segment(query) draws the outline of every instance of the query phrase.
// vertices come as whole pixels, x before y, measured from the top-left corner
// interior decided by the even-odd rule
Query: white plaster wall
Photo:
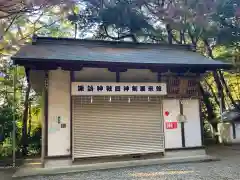
[[[29,74],[30,78],[29,77],[30,83],[31,85],[34,90],[34,91],[40,95],[42,95],[42,91],[44,87],[44,83],[45,73],[43,70],[30,70]]]
[[[218,131],[220,135],[219,140],[220,143],[232,143],[233,138],[232,129],[232,125],[229,123],[219,123],[218,126]]]
[[[235,124],[236,128],[236,137],[234,140],[233,135],[233,127],[231,123],[219,123],[218,126],[218,130],[220,135],[219,139],[221,144],[222,143],[226,143],[228,144],[235,143],[240,143],[240,124]]]
[[[185,146],[188,147],[195,147],[202,146],[201,133],[201,125],[199,107],[199,100],[197,99],[194,99],[190,100],[184,100],[182,101],[183,105],[183,114],[186,116],[187,120],[184,125],[185,133]]]
[[[163,101],[163,114],[166,110],[167,111],[170,113],[169,116],[165,116],[164,114],[164,124],[165,142],[165,147],[166,149],[175,148],[180,148],[182,147],[181,130],[181,125],[179,122],[176,129],[166,129],[165,121],[176,121],[176,118],[179,113],[180,113],[179,100],[173,99],[166,99],[164,100]]]
[[[229,129],[230,132],[228,133],[231,135],[229,135],[231,138],[232,143],[240,143],[240,124],[236,123],[235,125],[236,129],[236,137],[234,140],[233,135],[233,131],[232,124]]]
[[[70,155],[70,113],[70,76],[70,71],[54,70],[53,71],[49,71],[49,76],[48,99],[48,152],[47,156],[57,156]],[[61,128],[61,124],[57,124],[57,117],[60,116],[61,118],[61,123],[65,123],[66,124],[66,128]]]

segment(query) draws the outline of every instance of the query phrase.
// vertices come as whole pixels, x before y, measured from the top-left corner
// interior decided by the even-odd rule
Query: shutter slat
[[[75,96],[73,99],[73,154],[74,158],[80,158],[104,156],[126,155],[129,154],[164,152],[164,137],[161,105],[160,101],[153,98],[149,102],[147,97],[134,98],[129,104],[128,101],[128,97],[123,97],[120,99],[115,99],[113,98],[111,103],[104,97],[93,97],[92,103],[89,102],[91,98]]]

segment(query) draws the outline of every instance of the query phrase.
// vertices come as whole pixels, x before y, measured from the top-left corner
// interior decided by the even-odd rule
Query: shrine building
[[[203,122],[200,115],[201,105],[200,107],[201,92],[199,85],[200,79],[209,71],[232,68],[230,64],[212,60],[197,53],[195,49],[188,45],[147,44],[143,43],[121,42],[43,37],[34,37],[32,44],[25,45],[12,58],[14,64],[25,67],[28,80],[33,88],[42,98],[42,159],[44,164],[47,159],[54,158],[67,158],[74,162],[93,158],[97,159],[120,157],[138,158],[154,154],[156,158],[164,157],[168,152],[177,150],[204,149],[203,132]]]

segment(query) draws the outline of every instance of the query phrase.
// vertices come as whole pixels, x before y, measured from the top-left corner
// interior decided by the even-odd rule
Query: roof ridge
[[[152,47],[157,48],[162,47],[166,47],[170,49],[179,49],[184,50],[195,51],[195,47],[194,49],[191,45],[185,45],[179,44],[181,45],[175,44],[159,43],[138,43],[123,41],[109,41],[103,40],[85,39],[65,38],[45,37],[42,36],[42,37],[34,35],[32,39],[32,44],[34,45],[45,44],[49,44],[56,43],[57,40],[59,44],[68,44],[83,45],[87,45],[87,44],[96,46],[98,45],[102,45],[119,47],[132,48],[143,47],[147,48]]]

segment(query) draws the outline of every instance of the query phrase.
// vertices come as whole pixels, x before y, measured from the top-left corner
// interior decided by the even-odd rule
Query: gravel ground
[[[53,176],[40,176],[36,177],[22,178],[25,180],[240,180],[240,147],[225,147],[219,151],[219,147],[217,148],[213,148],[209,150],[210,154],[214,154],[222,159],[221,161],[204,163],[192,163],[168,165],[163,165],[140,167],[130,168],[126,168],[111,170],[97,171],[80,173],[68,174]]]
[[[13,173],[14,175],[15,170],[14,169],[10,169],[7,167],[1,167],[0,172],[0,180],[11,180],[12,178]]]
[[[54,176],[45,177],[25,178],[25,180],[85,180],[160,180],[158,179],[165,180],[232,180],[236,180],[240,179],[240,168],[238,163],[231,164],[231,161],[225,162],[204,163],[186,164],[174,165],[156,166],[152,166],[133,168],[120,169],[116,170],[104,171],[98,171],[83,173],[70,174]]]

